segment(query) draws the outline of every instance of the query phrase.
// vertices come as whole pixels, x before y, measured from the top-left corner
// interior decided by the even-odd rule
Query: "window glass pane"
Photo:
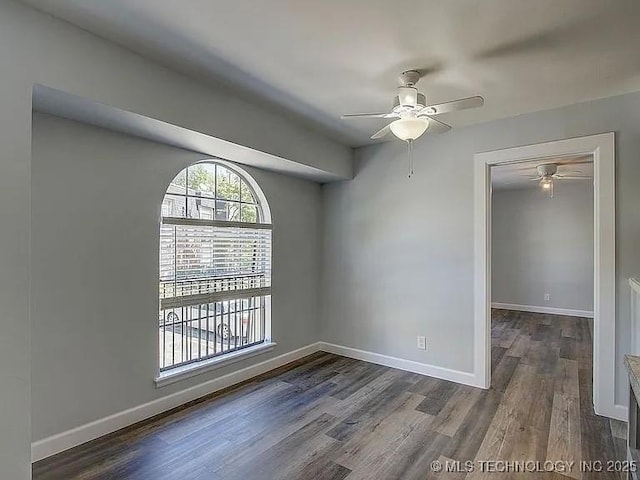
[[[234,202],[218,200],[216,204],[215,220],[232,221],[240,221],[240,202]]]
[[[258,222],[257,211],[257,207],[253,205],[243,204],[241,206],[241,216],[240,221],[245,222],[249,222],[256,223]]]
[[[240,180],[239,176],[223,166],[218,166],[217,171],[217,178],[218,198],[228,200],[240,200]]]
[[[183,196],[181,196],[166,194],[163,200],[162,207],[162,216],[175,217],[184,217],[185,215],[186,198]]]
[[[167,298],[175,295],[168,282],[174,279],[175,275],[175,227],[171,225],[162,224],[160,230],[160,298]]]
[[[212,220],[214,219],[214,215],[215,207],[213,206],[201,205],[199,213],[200,213],[200,219]]]
[[[199,200],[194,197],[187,197],[186,199],[187,209],[187,213],[186,217],[189,218],[195,218],[195,219],[199,218],[199,204],[200,204]]]
[[[193,196],[201,196],[213,198],[215,195],[215,165],[209,164],[199,164],[188,168],[188,195]]]
[[[216,201],[214,199],[205,197],[188,197],[187,201],[188,209],[188,218],[213,220]]]
[[[256,203],[256,202],[251,191],[251,188],[244,182],[242,182],[241,191],[241,200],[244,202],[252,203]]]
[[[186,192],[186,170],[182,170],[174,179],[169,186],[166,193],[184,195]]]

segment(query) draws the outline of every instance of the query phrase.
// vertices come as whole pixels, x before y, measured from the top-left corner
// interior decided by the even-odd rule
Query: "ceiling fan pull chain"
[[[414,172],[413,163],[413,140],[409,139],[410,140],[407,140],[408,145],[409,165],[409,169],[408,178],[411,178]]]

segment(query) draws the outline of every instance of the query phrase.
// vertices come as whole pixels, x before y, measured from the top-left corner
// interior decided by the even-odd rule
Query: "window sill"
[[[273,350],[277,344],[274,342],[266,341],[264,343],[224,355],[223,357],[213,358],[160,373],[154,380],[157,389],[161,387],[189,378],[214,370],[222,368],[232,364]]]

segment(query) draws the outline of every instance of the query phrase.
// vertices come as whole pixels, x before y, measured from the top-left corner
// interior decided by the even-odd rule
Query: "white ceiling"
[[[232,84],[240,91],[279,106],[295,118],[305,120],[352,146],[370,143],[368,136],[382,126],[381,120],[341,121],[340,114],[350,112],[384,111],[389,108],[400,71],[414,67],[430,72],[418,85],[432,103],[478,94],[485,96],[486,104],[482,109],[447,114],[440,117],[455,127],[632,91],[640,90],[640,2],[629,0],[394,0],[242,0],[23,0],[29,4],[202,80]]]
[[[546,163],[554,163],[558,165],[557,174],[562,175],[586,177],[593,178],[593,158],[589,155],[572,157],[539,159],[515,164],[500,165],[496,166],[491,169],[491,179],[493,190],[533,188],[538,188],[538,182],[530,180],[538,176],[537,170],[537,166]],[[577,183],[584,183],[588,180],[571,180],[565,179],[558,182]]]

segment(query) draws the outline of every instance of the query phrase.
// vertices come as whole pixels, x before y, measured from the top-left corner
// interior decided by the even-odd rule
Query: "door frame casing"
[[[491,176],[491,166],[565,156],[592,155],[594,175],[594,306],[593,397],[595,413],[609,417],[626,420],[626,407],[615,403],[616,338],[615,333],[616,293],[615,242],[615,133],[604,133],[474,154],[474,375],[478,386],[488,389],[491,383]]]

